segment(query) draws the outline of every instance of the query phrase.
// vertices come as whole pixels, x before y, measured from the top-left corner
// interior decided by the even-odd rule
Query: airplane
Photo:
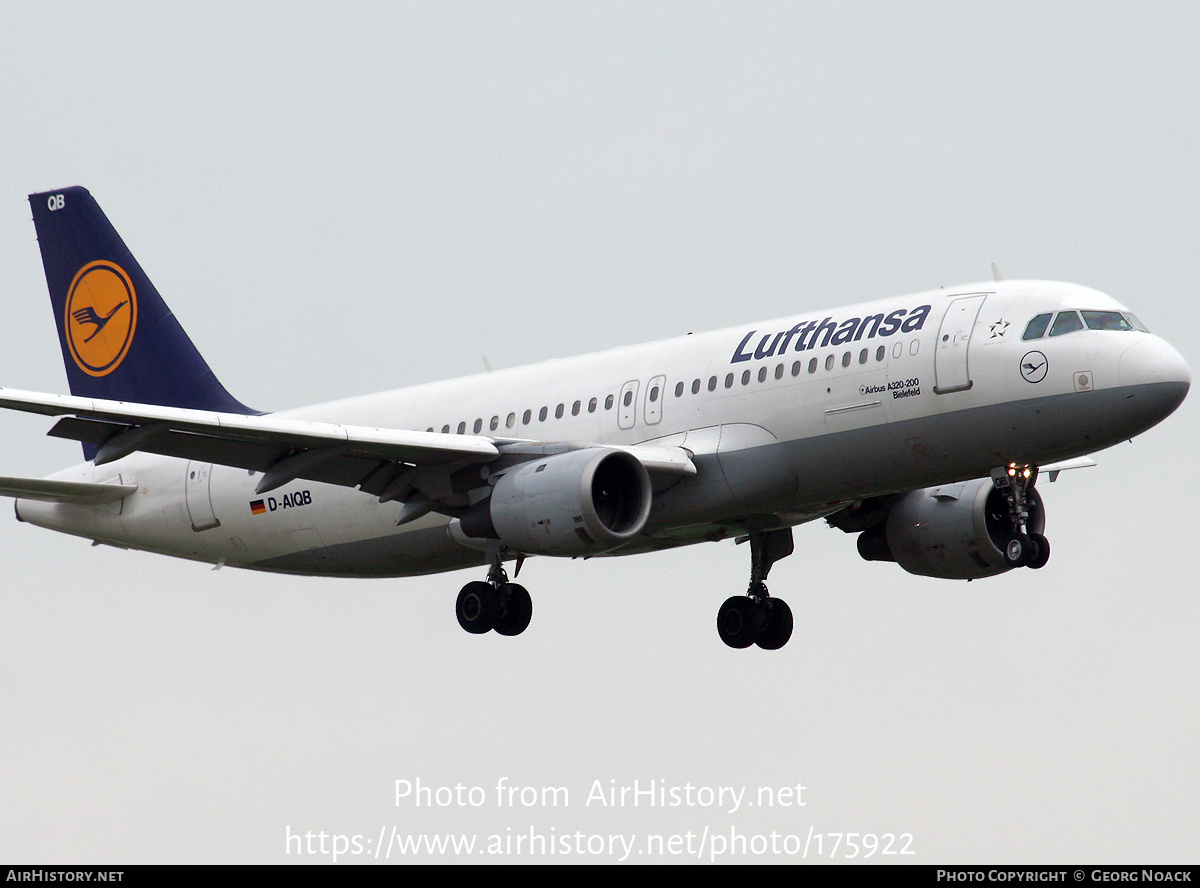
[[[583,557],[626,555],[731,538],[750,544],[750,583],[718,609],[717,635],[732,648],[780,649],[793,633],[792,609],[765,586],[771,566],[794,551],[792,527],[820,519],[856,538],[862,558],[895,562],[910,574],[969,581],[1046,564],[1050,554],[1038,476],[1093,463],[1089,455],[1146,431],[1176,410],[1190,389],[1191,372],[1180,354],[1109,295],[1069,283],[1000,279],[952,287],[274,413],[247,408],[222,386],[88,190],[72,187],[29,196],[71,396],[0,389],[0,406],[57,418],[48,434],[82,443],[85,462],[47,478],[1,478],[0,493],[13,497],[18,520],[106,544],[239,568],[305,575],[399,577],[483,567],[486,578],[466,583],[456,599],[456,619],[471,634],[519,635],[532,620],[532,596],[515,580],[528,556]]]

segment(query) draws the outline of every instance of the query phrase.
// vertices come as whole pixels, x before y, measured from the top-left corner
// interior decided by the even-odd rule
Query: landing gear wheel
[[[1040,569],[1046,565],[1050,556],[1050,546],[1045,536],[1040,534],[1031,534],[1029,538],[1032,544],[1031,548],[1032,550],[1027,566],[1033,569]]]
[[[1033,553],[1034,546],[1029,536],[1019,533],[1011,534],[1005,544],[1003,553],[1006,564],[1011,568],[1021,567],[1028,564]]]
[[[492,585],[486,582],[477,581],[466,584],[459,593],[456,604],[456,615],[461,627],[468,632],[474,634],[483,634],[489,631],[495,626],[499,609],[499,603],[497,591]]]
[[[768,598],[759,602],[759,608],[764,614],[764,624],[756,641],[757,646],[765,650],[776,650],[783,647],[791,637],[793,630],[793,617],[789,606],[782,599]]]
[[[521,634],[530,624],[532,613],[532,602],[530,594],[523,586],[513,583],[507,583],[500,593],[501,609],[504,613],[494,622],[494,629],[499,635],[512,636]]]
[[[754,644],[760,633],[763,623],[763,611],[755,600],[747,596],[741,595],[731,597],[725,601],[719,610],[717,618],[717,627],[721,640],[727,645],[736,649],[746,648]]]

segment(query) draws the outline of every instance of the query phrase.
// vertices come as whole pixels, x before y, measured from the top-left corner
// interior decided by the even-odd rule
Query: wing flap
[[[138,451],[202,462],[207,462],[264,473],[270,471],[275,464],[293,454],[296,449],[285,444],[222,438],[215,435],[169,430],[145,441],[138,447]],[[348,450],[332,460],[312,467],[295,475],[310,480],[353,487],[388,461],[377,455],[361,454]],[[68,417],[59,420],[49,432],[52,436],[100,445],[134,427],[114,423]]]

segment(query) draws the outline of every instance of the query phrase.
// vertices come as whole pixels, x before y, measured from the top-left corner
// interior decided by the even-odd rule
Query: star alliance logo
[[[989,338],[1003,338],[1010,324],[1002,318],[989,325],[989,327],[991,334]]]

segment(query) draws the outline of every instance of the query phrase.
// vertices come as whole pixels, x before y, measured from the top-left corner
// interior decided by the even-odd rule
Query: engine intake
[[[496,484],[489,502],[489,513],[496,535],[512,549],[523,553],[574,557],[605,553],[629,541],[642,530],[649,515],[652,499],[651,483],[645,468],[635,457],[623,451],[604,448],[594,448],[564,453],[523,463],[506,470]]]

